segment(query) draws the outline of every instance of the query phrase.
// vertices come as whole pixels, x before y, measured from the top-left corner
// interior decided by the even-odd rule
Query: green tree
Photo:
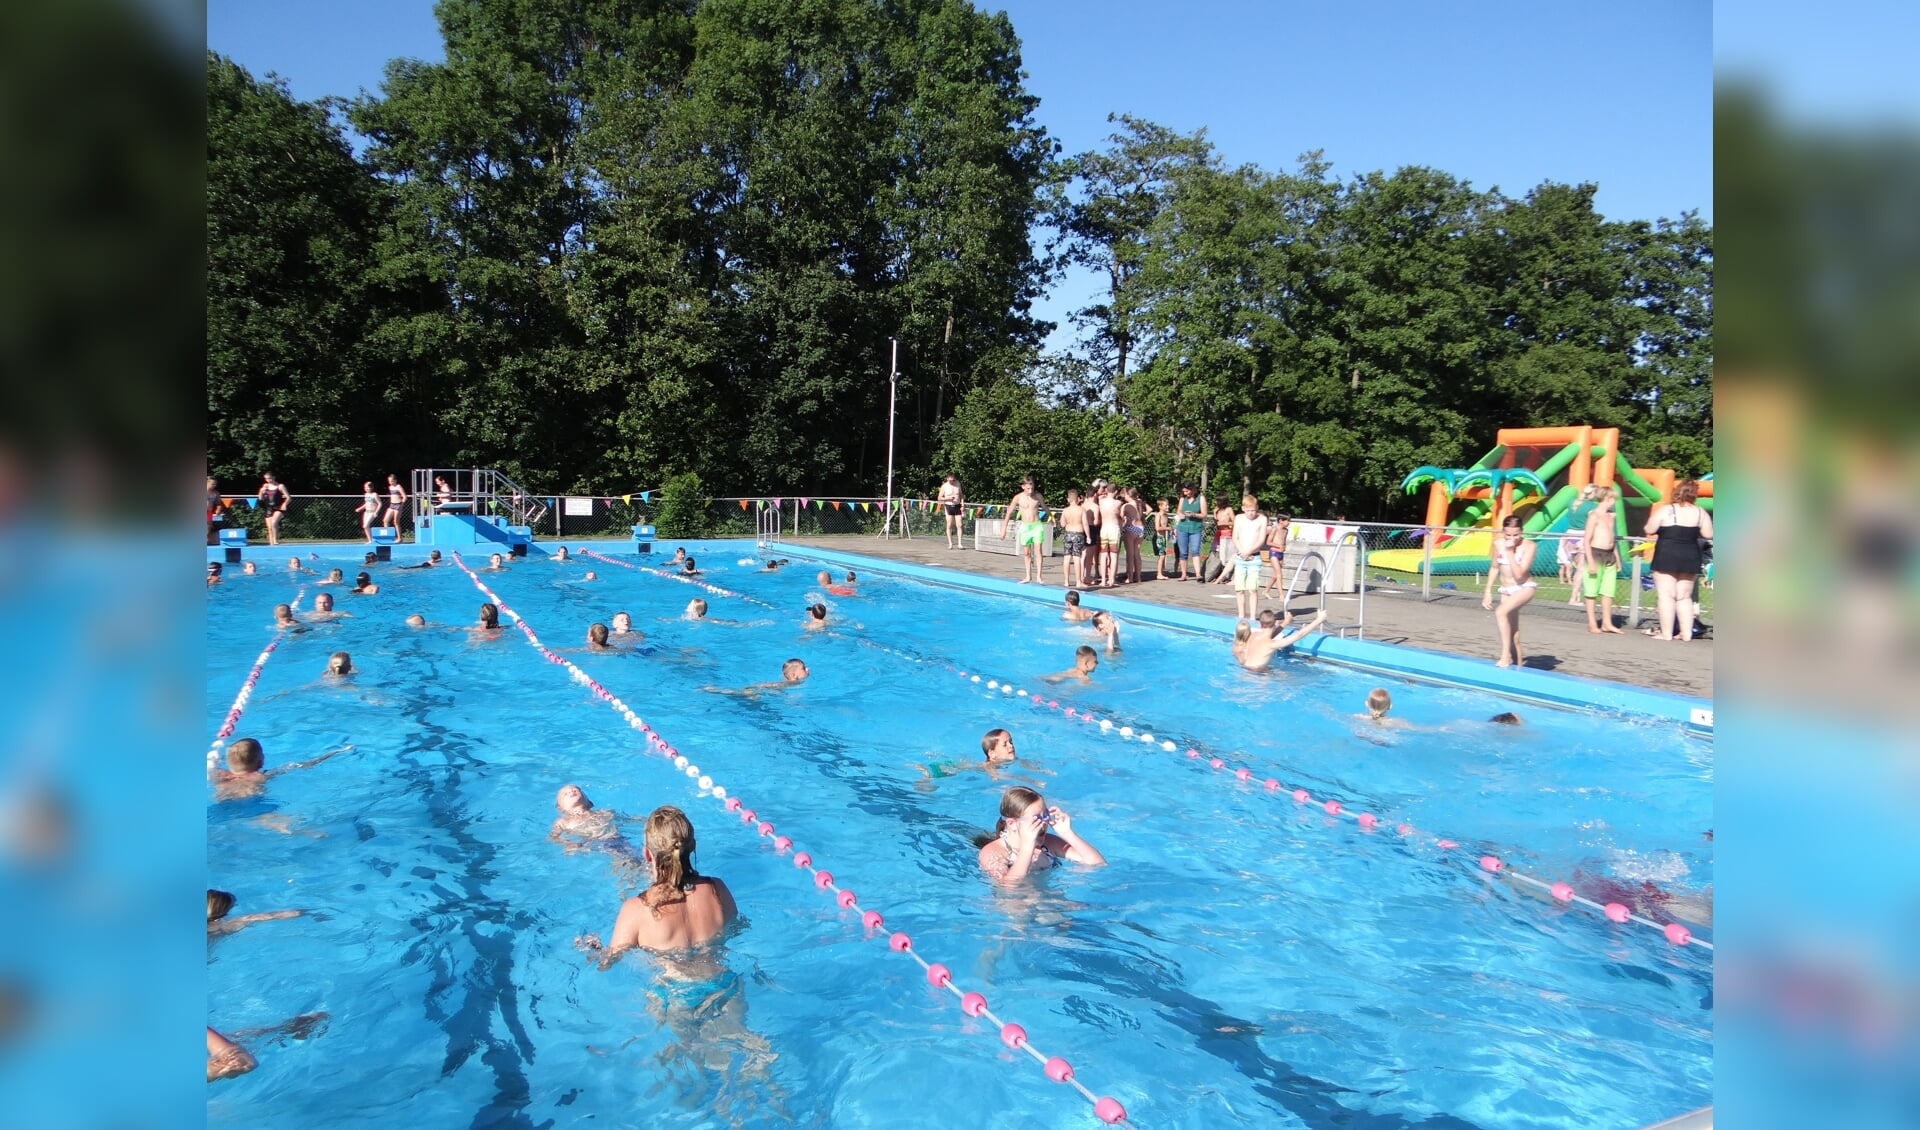
[[[325,104],[296,102],[281,81],[260,82],[231,60],[207,53],[207,374],[209,470],[229,482],[249,483],[270,468],[300,490],[352,484],[374,474],[367,439],[381,423],[381,399],[361,380],[362,349],[371,307],[366,278],[371,262],[375,185],[354,159]]]

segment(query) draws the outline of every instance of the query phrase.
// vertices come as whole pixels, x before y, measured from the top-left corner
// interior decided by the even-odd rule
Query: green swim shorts
[[[1604,592],[1610,595],[1615,591],[1619,570],[1617,563],[1610,562],[1602,566],[1598,573],[1590,572],[1586,575],[1582,587],[1584,596],[1589,599],[1597,598]]]
[[[1044,541],[1046,524],[1040,521],[1021,522],[1019,534],[1019,543],[1021,547],[1042,545]]]

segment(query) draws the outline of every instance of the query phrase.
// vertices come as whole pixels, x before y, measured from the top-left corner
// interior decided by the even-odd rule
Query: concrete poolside
[[[1582,610],[1539,597],[1522,613],[1522,639],[1529,668],[1706,698],[1713,695],[1713,646],[1710,641],[1659,642],[1629,628],[1619,635],[1589,633]],[[1406,645],[1469,657],[1485,657],[1490,667],[1497,640],[1491,614],[1480,607],[1478,595],[1450,593],[1428,603],[1396,586],[1373,586],[1367,593],[1365,639],[1377,643]],[[947,548],[941,538],[884,539],[868,536],[786,538],[782,544],[813,547],[1015,581],[1022,575],[1019,560],[1009,554]],[[1235,605],[1230,587],[1149,580],[1098,593],[1231,618]],[[1356,617],[1357,595],[1326,597],[1330,623],[1351,623]],[[1321,597],[1296,594],[1291,606],[1297,616],[1314,614]],[[1060,593],[1060,557],[1047,560],[1048,588]],[[1278,608],[1278,597],[1268,597],[1261,606]]]

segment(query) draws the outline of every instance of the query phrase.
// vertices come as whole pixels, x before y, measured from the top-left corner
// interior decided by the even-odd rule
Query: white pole
[[[883,520],[883,537],[888,536],[893,512],[894,423],[895,419],[895,400],[897,393],[897,338],[890,338],[891,348],[889,383],[888,444],[886,490],[886,514]]]

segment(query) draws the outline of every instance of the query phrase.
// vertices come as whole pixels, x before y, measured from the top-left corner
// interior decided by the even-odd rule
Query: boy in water
[[[327,669],[323,672],[323,678],[343,679],[352,676],[356,673],[351,661],[350,654],[345,651],[337,651],[329,657]]]
[[[1375,688],[1368,693],[1365,703],[1368,721],[1376,725],[1391,727],[1404,727],[1408,725],[1404,720],[1388,717],[1393,704],[1389,692],[1383,688]]]
[[[1064,594],[1065,609],[1061,618],[1066,621],[1073,622],[1084,622],[1093,618],[1096,614],[1083,608],[1081,602],[1081,594],[1077,591],[1071,589]]]
[[[827,629],[827,610],[824,604],[816,604],[807,607],[807,616],[803,624],[804,628],[809,631],[818,631]]]
[[[738,689],[709,686],[702,687],[702,691],[756,698],[765,690],[786,690],[806,680],[811,674],[805,663],[797,658],[790,658],[782,664],[782,679],[777,682],[766,682],[754,684]]]
[[[1117,619],[1107,611],[1094,612],[1092,619],[1092,625],[1095,630],[1105,641],[1105,651],[1110,655],[1120,651],[1120,631]]]
[[[266,921],[286,919],[302,915],[302,910],[293,909],[255,913],[232,918],[227,917],[236,900],[234,895],[228,892],[210,888],[206,892],[207,935],[209,939],[235,933],[251,925]]]
[[[1255,633],[1244,619],[1236,625],[1232,654],[1241,666],[1249,670],[1262,670],[1268,667],[1274,655],[1292,646],[1315,630],[1326,618],[1326,612],[1322,609],[1307,626],[1291,634],[1283,634],[1287,624],[1291,623],[1291,614],[1282,620],[1281,624],[1269,633]]]
[[[291,631],[304,631],[304,626],[294,615],[289,604],[283,603],[275,606],[273,628]]]
[[[1098,666],[1098,655],[1092,647],[1083,645],[1076,649],[1074,667],[1068,670],[1044,676],[1044,682],[1056,683],[1075,678],[1082,683],[1090,683],[1092,675]]]
[[[995,766],[1011,763],[1017,759],[1014,742],[1009,731],[1003,728],[989,729],[981,738],[983,760],[979,762],[965,761],[932,762],[923,768],[929,778],[945,777],[972,768],[983,768],[991,772]]]
[[[257,796],[263,792],[268,779],[283,773],[312,767],[352,747],[331,751],[311,760],[289,764],[272,770],[264,770],[264,752],[261,743],[251,738],[240,738],[229,744],[225,754],[227,769],[215,769],[211,775],[216,787],[216,800],[221,801]]]

